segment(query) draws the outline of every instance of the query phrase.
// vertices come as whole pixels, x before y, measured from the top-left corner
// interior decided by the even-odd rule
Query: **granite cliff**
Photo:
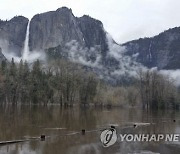
[[[65,58],[71,61],[80,63],[89,68],[90,68],[102,77],[106,76],[107,78],[116,79],[120,76],[126,76],[129,74],[134,74],[137,68],[145,66],[150,68],[155,67],[162,69],[180,69],[180,48],[179,44],[180,40],[180,27],[173,28],[159,34],[159,35],[149,38],[145,38],[131,41],[121,45],[117,44],[109,34],[104,29],[102,22],[89,16],[85,15],[81,17],[75,17],[70,8],[63,7],[56,10],[35,15],[30,21],[26,18],[21,16],[17,16],[8,21],[0,21],[0,46],[2,50],[0,53],[0,59],[4,58],[2,52],[6,55],[12,53],[20,58],[21,58],[24,47],[25,38],[28,38],[29,53],[41,51],[46,53],[51,59],[60,58]],[[29,24],[29,38],[26,33],[28,22]]]
[[[124,44],[123,45],[127,50],[127,54],[131,56],[137,54],[137,61],[150,68],[155,67],[159,68],[160,69],[180,69],[180,60],[179,62],[180,56],[180,27],[176,27],[163,32],[156,36],[149,38],[145,38],[131,41]]]
[[[26,18],[22,16],[17,16],[8,21],[4,21],[0,20],[0,46],[3,50],[3,52],[12,52],[16,55],[20,57],[24,46],[24,42],[26,34],[26,30],[27,26],[29,20]]]

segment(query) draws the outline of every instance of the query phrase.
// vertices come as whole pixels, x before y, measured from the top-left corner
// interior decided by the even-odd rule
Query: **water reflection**
[[[39,137],[42,133],[50,137],[43,142],[39,140],[34,140],[22,143],[0,146],[0,153],[3,154],[54,154],[58,153],[67,154],[115,154],[138,153],[160,153],[167,154],[171,153],[176,154],[180,153],[179,143],[162,143],[134,142],[130,143],[118,141],[116,144],[108,148],[102,148],[99,137],[101,132],[99,131],[86,133],[86,135],[81,135],[81,133],[76,133],[81,131],[82,129],[93,130],[107,127],[112,124],[116,125],[118,134],[121,133],[149,133],[147,134],[156,133],[180,133],[180,113],[171,111],[160,111],[151,113],[134,108],[126,109],[120,108],[110,109],[74,108],[68,108],[64,109],[59,106],[38,107],[40,106],[19,106],[17,107],[8,106],[0,108],[0,141],[21,139],[29,137]],[[133,128],[133,122],[141,122],[150,123],[152,125]],[[63,134],[75,133],[76,134],[66,136]]]

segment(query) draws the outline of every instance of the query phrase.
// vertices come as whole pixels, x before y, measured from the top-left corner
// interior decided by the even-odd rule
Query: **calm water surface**
[[[132,108],[128,109],[117,108],[113,109],[107,109],[77,108],[79,107],[73,108],[63,109],[58,106],[41,107],[35,106],[28,106],[14,107],[11,106],[7,107],[0,107],[0,141],[4,141],[24,139],[35,137],[39,137],[42,133],[49,137],[44,141],[37,139],[33,139],[29,141],[19,143],[4,145],[0,145],[0,154],[154,154],[158,153],[165,154],[180,154],[180,142],[168,142],[170,143],[162,142],[117,142],[112,146],[108,148],[103,147],[100,141],[100,137],[101,131],[97,131],[87,132],[84,136],[80,133],[82,129],[86,129],[87,131],[96,130],[107,128],[112,124],[116,126],[118,134],[123,133],[154,133],[152,134],[161,133],[180,133],[180,112],[167,111],[163,112],[161,111],[152,113],[148,113],[139,109]],[[147,126],[140,126],[136,128],[133,128],[133,122],[139,123],[143,122],[148,123],[154,123]]]

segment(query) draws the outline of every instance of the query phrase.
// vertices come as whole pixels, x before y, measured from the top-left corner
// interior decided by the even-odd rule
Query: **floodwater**
[[[80,108],[76,107],[72,108],[62,108],[59,106],[50,106],[46,107],[38,106],[19,106],[15,107],[10,106],[0,107],[0,154],[159,154],[157,153],[166,154],[180,154],[180,142],[167,142],[163,141],[159,142],[123,142],[119,140],[113,145],[107,148],[103,147],[100,139],[100,135],[103,129],[108,128],[112,125],[116,126],[117,134],[124,133],[133,133],[156,134],[160,133],[163,134],[180,134],[180,112],[168,111],[160,111],[151,113],[135,108],[118,108],[108,109]],[[2,144],[2,141],[13,141],[15,140],[27,140],[23,142],[9,144]],[[139,125],[134,128],[134,123],[151,123],[148,125]],[[45,141],[38,138],[42,135],[46,135]],[[81,130],[86,129],[85,135],[82,135]]]

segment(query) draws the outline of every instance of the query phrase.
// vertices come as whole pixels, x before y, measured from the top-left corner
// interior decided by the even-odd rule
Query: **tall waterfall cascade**
[[[30,26],[30,22],[29,20],[26,31],[26,35],[25,39],[23,52],[22,55],[22,60],[28,60],[28,57],[30,53],[29,50],[29,30]]]

